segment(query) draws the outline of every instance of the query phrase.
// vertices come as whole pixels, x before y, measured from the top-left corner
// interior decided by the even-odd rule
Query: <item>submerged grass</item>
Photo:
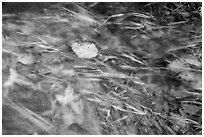
[[[202,134],[202,70],[202,40],[201,3],[120,3],[56,3],[45,8],[43,12],[26,11],[15,13],[3,13],[3,36],[2,55],[3,61],[2,65],[3,75],[3,134],[101,134],[105,135],[126,134],[138,134],[142,135],[151,134],[167,135],[168,134],[181,134],[185,135],[194,134]],[[82,59],[76,56],[70,47],[73,42],[84,42],[89,41],[94,42],[99,51],[98,56],[91,59]],[[12,111],[17,111],[12,115],[6,115]]]

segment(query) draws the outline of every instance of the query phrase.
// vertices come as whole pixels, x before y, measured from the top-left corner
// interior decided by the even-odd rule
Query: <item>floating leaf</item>
[[[182,104],[182,106],[185,112],[190,114],[193,115],[197,113],[201,108],[202,110],[202,107],[194,106],[196,105],[186,104]]]
[[[63,104],[63,106],[67,104],[72,102],[73,100],[77,98],[76,94],[75,96],[74,93],[73,89],[69,86],[68,86],[65,91],[65,96],[61,95],[56,95],[57,100],[62,104]]]
[[[197,58],[193,56],[187,56],[189,57],[181,58],[180,60],[185,63],[197,66],[197,67],[201,67],[202,64],[201,63],[198,59],[199,58]]]
[[[18,57],[18,61],[26,65],[30,65],[34,63],[35,59],[33,55],[31,54],[19,54]]]
[[[187,69],[187,66],[184,65],[184,63],[178,60],[174,60],[176,61],[171,62],[168,66],[169,69],[175,72],[179,72],[183,71]]]
[[[181,72],[179,76],[187,81],[201,81],[202,80],[201,76],[202,78],[202,74],[198,74],[191,71],[183,71],[185,72]]]
[[[90,59],[96,57],[98,53],[98,50],[93,42],[76,42],[72,44],[71,47],[72,49],[78,57],[83,58]]]
[[[191,69],[190,66],[191,65],[198,66],[196,67],[201,67],[202,65],[200,61],[199,62],[198,58],[191,56],[187,56],[189,57],[183,57],[177,60],[175,60],[168,65],[169,69],[175,72],[180,72],[185,71]]]

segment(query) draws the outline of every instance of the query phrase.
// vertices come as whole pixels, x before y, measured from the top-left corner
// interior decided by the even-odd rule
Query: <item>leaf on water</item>
[[[193,65],[198,66],[196,67],[201,67],[202,64],[201,63],[198,59],[198,58],[191,56],[188,57],[180,59],[187,63]]]
[[[180,72],[186,70],[188,67],[183,64],[185,63],[178,61],[180,60],[176,60],[172,62],[168,65],[168,67],[169,69],[175,72]]]
[[[191,69],[190,66],[191,65],[193,65],[197,67],[202,67],[202,65],[200,61],[199,62],[198,58],[191,56],[187,56],[189,57],[183,57],[177,60],[175,60],[168,65],[168,68],[171,70],[175,72],[181,72]]]
[[[62,95],[56,95],[57,100],[64,106],[65,105],[72,102],[73,101],[77,98],[76,94],[75,96],[74,93],[73,89],[69,86],[68,86],[65,91],[65,95],[64,96]]]
[[[74,52],[79,58],[90,59],[96,57],[98,53],[98,49],[96,47],[94,43],[90,42],[76,42],[72,44],[71,47]]]
[[[75,99],[79,97],[76,95],[74,95],[73,89],[69,86],[68,86],[65,91],[65,96],[60,95],[56,95],[57,100],[61,103],[62,103],[62,105],[66,107],[67,104],[69,104],[71,108],[72,109],[64,108],[62,111],[63,115],[62,116],[63,122],[64,120],[65,125],[69,125],[75,122],[79,123],[79,124],[83,122],[84,120],[84,115],[83,113],[84,105],[82,100],[78,100],[78,101]]]
[[[171,113],[171,117],[176,120],[174,123],[177,124],[182,127],[185,127],[187,122],[185,118],[182,116],[177,114]]]
[[[202,74],[200,73],[197,74],[197,73],[190,71],[183,71],[185,72],[181,72],[179,76],[183,79],[185,79],[187,81],[201,81],[202,79]]]
[[[201,107],[199,107],[195,105],[187,104],[182,104],[182,106],[185,112],[191,114],[189,115],[194,115],[195,114],[201,109],[203,108]]]
[[[185,72],[181,72],[179,75],[181,78],[189,82],[190,82],[190,83],[193,88],[201,90],[202,88],[202,73],[198,72],[198,73],[190,71],[183,71]]]
[[[29,65],[33,64],[35,60],[34,56],[31,54],[26,54],[22,53],[24,54],[18,54],[18,61],[22,63],[22,64]]]

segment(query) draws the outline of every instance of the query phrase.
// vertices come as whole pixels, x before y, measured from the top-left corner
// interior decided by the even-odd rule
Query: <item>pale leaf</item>
[[[76,55],[80,58],[84,58],[89,59],[96,57],[98,53],[98,49],[96,47],[94,43],[88,42],[76,42],[71,45],[72,49]]]

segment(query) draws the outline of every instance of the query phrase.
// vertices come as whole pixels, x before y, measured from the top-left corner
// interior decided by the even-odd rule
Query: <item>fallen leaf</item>
[[[197,113],[201,108],[202,110],[202,107],[194,106],[196,105],[186,104],[182,104],[182,106],[185,112],[190,114],[193,115]]]
[[[98,50],[93,42],[89,42],[85,41],[87,42],[76,42],[71,45],[71,47],[74,52],[79,58],[83,58],[90,59],[96,57],[98,53]]]
[[[64,96],[62,95],[56,95],[57,100],[64,106],[65,105],[70,103],[75,100],[78,96],[76,95],[74,95],[74,93],[73,89],[69,86],[68,86],[65,91],[65,95]]]
[[[33,55],[31,54],[19,54],[18,57],[18,61],[26,65],[30,65],[34,63],[35,59]]]

